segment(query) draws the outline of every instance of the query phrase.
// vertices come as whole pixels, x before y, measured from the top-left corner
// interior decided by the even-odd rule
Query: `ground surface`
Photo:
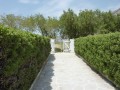
[[[115,88],[100,77],[100,76],[90,69],[90,67],[85,64],[82,60],[83,59],[78,58],[74,53],[55,53],[50,55],[48,61],[41,74],[40,76],[39,74],[31,89],[29,90],[115,90]]]

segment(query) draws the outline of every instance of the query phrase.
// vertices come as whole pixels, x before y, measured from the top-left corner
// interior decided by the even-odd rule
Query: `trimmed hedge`
[[[47,58],[50,52],[50,42],[49,38],[45,37],[44,37],[27,32],[22,31],[4,27],[2,26],[0,26],[0,90],[27,90],[31,87],[30,86],[38,73],[44,62]]]
[[[76,54],[77,54],[83,57],[88,64],[98,72],[100,73],[115,84],[118,87],[120,87],[120,32],[115,32],[117,33],[114,33],[98,35],[93,36],[81,37],[75,40],[75,50]]]

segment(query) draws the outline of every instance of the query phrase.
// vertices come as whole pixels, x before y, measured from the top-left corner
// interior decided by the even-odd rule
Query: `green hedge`
[[[80,55],[81,56],[85,59],[85,63],[86,61],[90,66],[96,70],[108,79],[112,81],[117,87],[120,87],[120,32],[116,32],[116,33],[105,34],[101,35],[89,36],[85,37],[81,37],[75,40],[75,50],[76,54]]]
[[[50,52],[50,47],[49,38],[44,37],[27,32],[22,31],[4,27],[2,26],[0,26],[0,90],[27,90],[31,87],[30,86],[38,73],[44,62],[47,58]]]

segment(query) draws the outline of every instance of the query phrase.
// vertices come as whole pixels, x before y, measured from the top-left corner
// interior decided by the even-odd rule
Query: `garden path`
[[[56,54],[51,54],[48,59],[48,61],[42,71],[40,75],[38,74],[37,78],[36,79],[30,89],[31,90],[116,90],[115,88],[100,76],[92,70],[91,69],[82,59],[78,57],[73,53],[54,53]]]

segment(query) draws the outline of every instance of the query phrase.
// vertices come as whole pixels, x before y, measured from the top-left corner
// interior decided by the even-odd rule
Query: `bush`
[[[116,32],[116,33],[105,34],[101,35],[89,36],[85,37],[81,37],[75,40],[75,50],[76,54],[77,54],[83,57],[85,60],[89,65],[100,73],[108,79],[112,81],[117,87],[120,87],[120,32]]]
[[[50,47],[49,38],[45,37],[44,37],[27,32],[24,32],[19,30],[15,30],[10,28],[5,28],[7,27],[0,26],[0,90],[28,90],[31,84],[35,78],[38,73],[44,62],[47,58],[50,52]]]

